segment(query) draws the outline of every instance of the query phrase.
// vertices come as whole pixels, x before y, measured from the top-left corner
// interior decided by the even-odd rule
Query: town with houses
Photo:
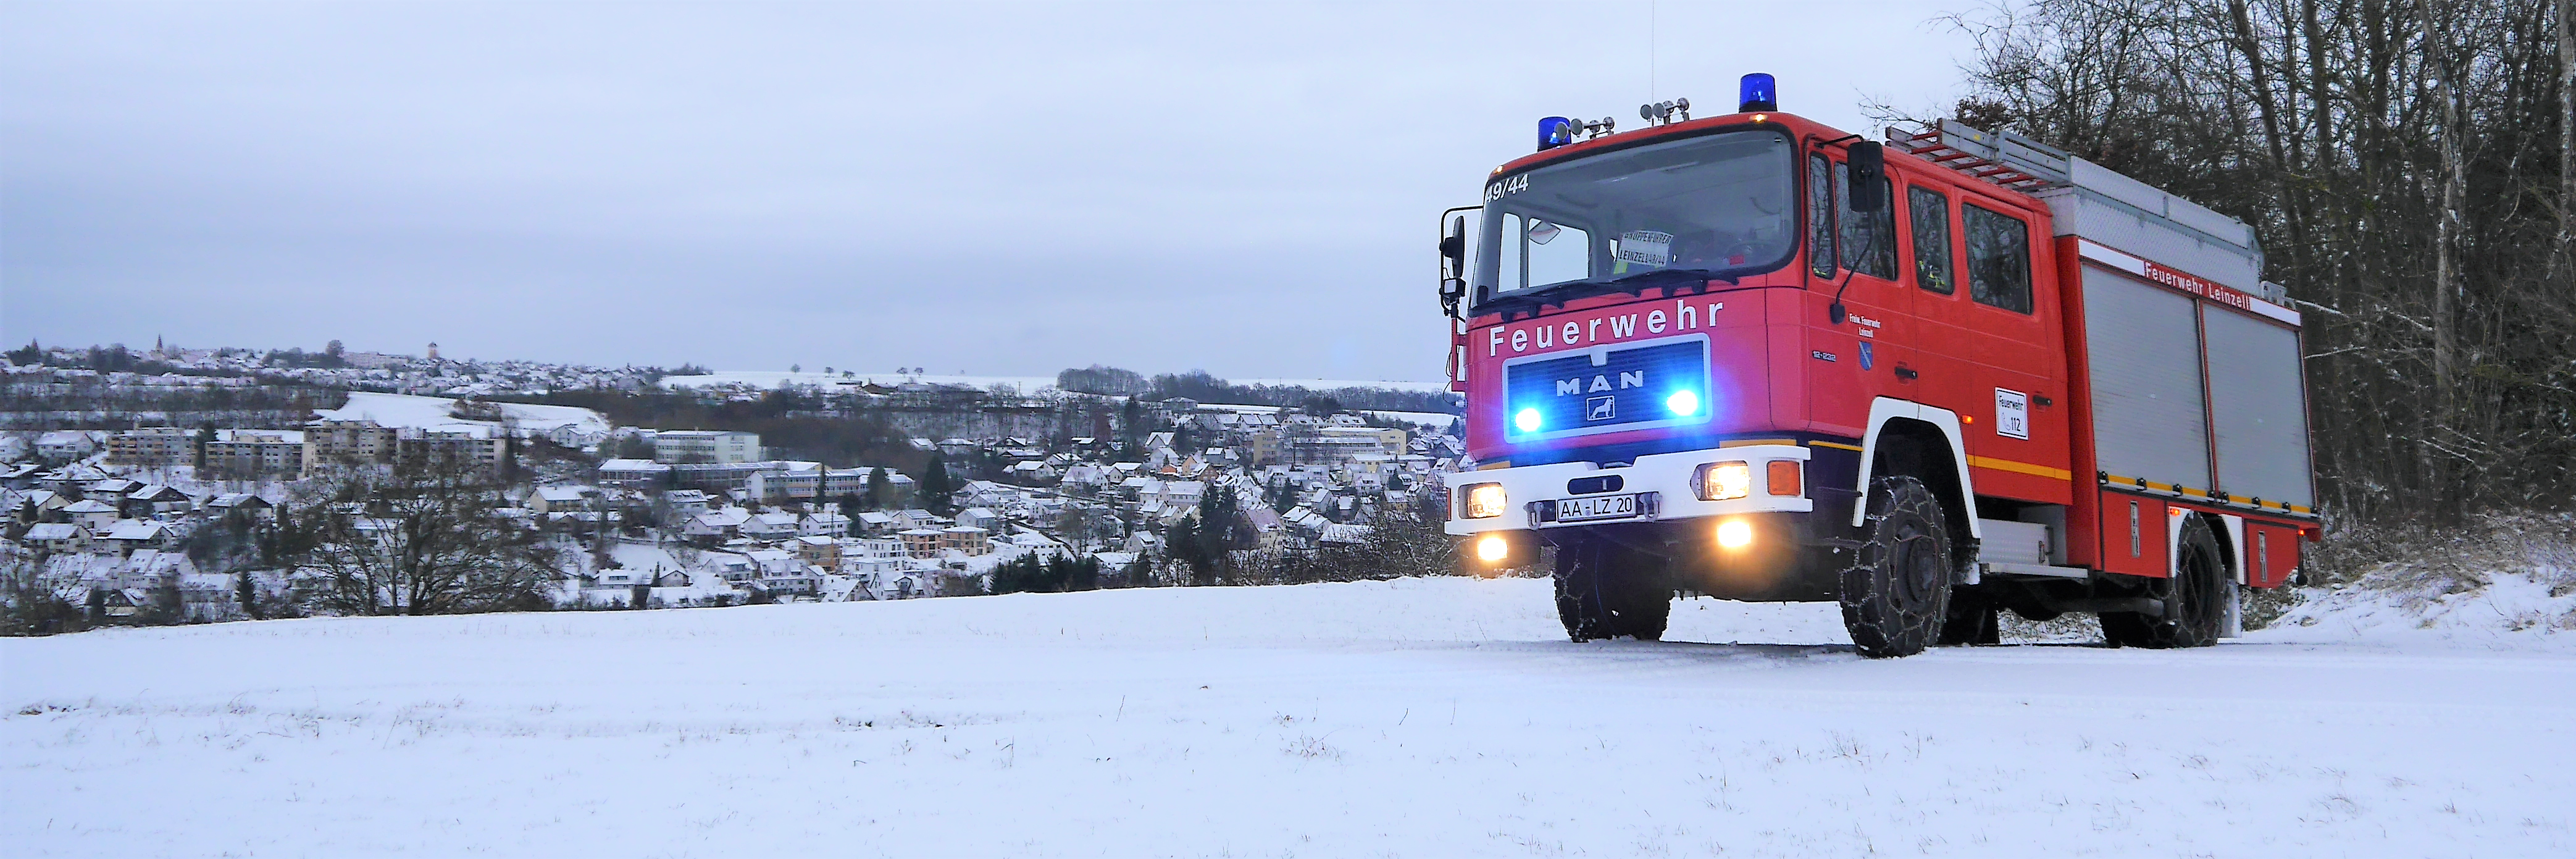
[[[13,429],[0,429],[0,558],[99,622],[209,622],[260,616],[263,603],[293,611],[300,569],[289,559],[251,560],[208,550],[203,528],[276,529],[281,516],[321,503],[366,527],[370,507],[320,498],[337,474],[447,463],[487,476],[495,526],[539,536],[561,561],[550,598],[556,608],[690,607],[790,601],[886,600],[991,593],[1004,565],[1080,563],[1110,586],[1184,583],[1170,535],[1220,514],[1228,551],[1250,558],[1292,557],[1362,544],[1391,519],[1436,529],[1444,474],[1467,466],[1451,415],[1244,404],[926,381],[912,368],[891,381],[846,382],[830,371],[808,384],[715,383],[688,390],[712,402],[802,396],[812,421],[875,413],[902,430],[896,464],[805,460],[744,430],[619,425],[596,409],[487,398],[555,392],[660,390],[661,370],[605,370],[521,362],[475,364],[332,349],[300,355],[161,347],[126,359],[140,369],[99,371],[100,352],[9,353],[5,371]],[[49,394],[186,390],[198,387],[326,392],[339,405],[297,410],[304,400],[276,396],[266,409],[226,409],[201,399],[145,399],[102,420],[112,427],[34,429]],[[208,416],[267,418],[219,427]]]

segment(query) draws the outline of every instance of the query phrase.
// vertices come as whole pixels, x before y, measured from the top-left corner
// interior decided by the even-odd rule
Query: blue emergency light
[[[1573,121],[1566,117],[1558,116],[1549,116],[1541,119],[1538,124],[1538,134],[1537,151],[1543,151],[1573,143],[1576,131]]]
[[[1776,95],[1776,83],[1772,75],[1765,73],[1751,73],[1743,76],[1740,81],[1739,113],[1778,110]]]

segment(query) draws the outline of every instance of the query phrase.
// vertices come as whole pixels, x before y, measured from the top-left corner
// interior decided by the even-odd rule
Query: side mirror
[[[1448,265],[1448,270],[1453,274],[1463,274],[1465,249],[1464,222],[1463,216],[1452,219],[1450,226],[1439,243],[1439,252]]]
[[[1467,288],[1464,277],[1467,271],[1465,221],[1463,216],[1451,217],[1454,213],[1478,210],[1482,207],[1453,207],[1441,213],[1447,222],[1437,246],[1442,260],[1439,296],[1442,307],[1449,316],[1456,317]]]
[[[1858,212],[1876,212],[1884,210],[1888,204],[1885,193],[1887,188],[1883,144],[1873,141],[1856,141],[1848,146],[1847,155],[1849,172],[1848,193],[1851,210]]]

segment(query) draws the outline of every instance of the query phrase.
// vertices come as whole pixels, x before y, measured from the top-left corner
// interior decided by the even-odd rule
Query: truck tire
[[[1571,641],[1580,642],[1608,639],[1623,635],[1643,640],[1659,640],[1668,623],[1671,593],[1658,557],[1594,537],[1580,536],[1558,546],[1554,583],[1557,611]]]
[[[2106,612],[2099,614],[2107,645],[2159,649],[2211,646],[2217,642],[2225,618],[2229,575],[2217,540],[2205,517],[2194,515],[2187,520],[2178,539],[2176,572],[2173,578],[2150,580],[2148,594],[2163,600],[2166,608],[2161,615],[2130,612]]]
[[[1917,655],[1938,636],[1946,616],[1956,567],[1939,499],[1917,479],[1905,476],[1888,476],[1873,480],[1863,540],[1852,565],[1839,574],[1839,599],[1846,627],[1860,655],[1876,658]]]

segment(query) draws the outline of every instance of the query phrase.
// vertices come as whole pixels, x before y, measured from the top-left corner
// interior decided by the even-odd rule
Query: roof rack
[[[1899,149],[1932,162],[2005,187],[2028,192],[2071,185],[2069,153],[2012,132],[1986,132],[1945,117],[1923,132],[1910,133],[1891,127],[1885,132],[1890,143]]]

